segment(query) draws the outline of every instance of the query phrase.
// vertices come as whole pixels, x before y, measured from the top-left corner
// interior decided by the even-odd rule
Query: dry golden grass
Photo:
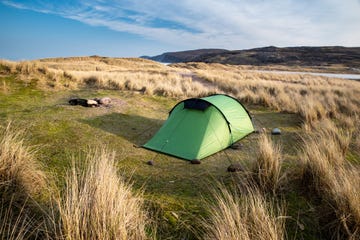
[[[234,96],[246,103],[253,104],[259,104],[280,111],[295,113],[299,113],[305,121],[310,123],[327,117],[335,117],[341,113],[349,116],[360,113],[360,82],[356,81],[346,80],[302,74],[294,74],[288,75],[264,72],[250,71],[241,66],[232,66],[216,64],[192,63],[186,64],[178,64],[174,65],[179,68],[186,68],[197,74],[198,77],[215,85],[221,91]]]
[[[299,156],[303,162],[304,170],[303,180],[306,185],[313,186],[319,197],[323,198],[326,205],[324,209],[330,209],[328,215],[332,212],[336,215],[336,219],[326,219],[329,223],[330,228],[336,229],[333,238],[337,239],[341,238],[358,239],[360,236],[360,180],[359,169],[348,162],[345,158],[350,142],[351,135],[343,130],[338,128],[328,120],[324,120],[311,128],[311,132],[307,130],[307,135],[304,139],[304,144],[303,149]]]
[[[79,84],[75,80],[72,76],[65,71],[50,68],[38,61],[33,61],[13,62],[2,60],[0,60],[0,73],[12,74],[16,74],[19,79],[27,83],[36,82],[37,86],[41,88],[48,89],[57,89],[55,90],[64,89],[72,89],[77,88]]]
[[[116,90],[128,90],[135,91],[150,95],[156,95],[176,97],[183,96],[203,96],[209,93],[208,89],[204,89],[202,84],[192,81],[191,76],[186,75],[187,71],[186,69],[179,71],[173,68],[151,61],[142,59],[138,59],[87,57],[81,58],[51,59],[44,59],[40,61],[22,62],[17,63],[1,60],[0,64],[5,72],[19,74],[24,81],[29,81],[35,78],[40,87],[49,89],[57,89],[87,87],[91,87]]]
[[[107,239],[147,239],[145,231],[145,227],[147,220],[146,215],[142,208],[143,204],[141,195],[133,193],[129,184],[125,183],[117,174],[114,159],[114,154],[102,149],[93,153],[89,153],[87,159],[87,166],[82,170],[75,166],[73,166],[66,179],[66,188],[62,198],[59,201],[59,210],[62,226],[60,239]]]
[[[162,64],[149,60],[138,58],[111,58],[95,56],[90,57],[82,57],[60,58],[54,58],[42,59],[38,61],[50,68],[55,69],[67,71],[104,71],[129,71],[133,70],[140,71],[138,70],[147,71],[158,71],[167,67]]]
[[[266,133],[262,133],[259,138],[258,143],[259,147],[259,151],[258,156],[254,164],[252,171],[255,180],[258,184],[263,193],[269,192],[276,193],[279,187],[282,180],[284,179],[285,175],[281,172],[282,168],[282,160],[281,147],[279,144],[275,144],[271,139]]]
[[[52,197],[58,204],[50,203],[48,194],[54,194],[53,187],[37,162],[33,150],[25,145],[22,132],[13,128],[9,124],[5,129],[1,129],[0,148],[0,239],[114,239],[147,239],[145,231],[147,219],[143,206],[141,194],[132,192],[131,185],[120,178],[117,173],[114,161],[114,153],[110,153],[103,150],[88,153],[85,169],[80,169],[74,166],[69,173],[66,180],[66,187],[63,193]],[[47,199],[41,197],[45,194]]]
[[[23,136],[23,132],[15,129],[9,123],[6,128],[0,129],[0,239],[25,239],[32,238],[40,234],[44,225],[44,217],[38,216],[39,206],[35,199],[40,199],[47,192],[46,185],[46,177],[39,165],[36,161],[34,151],[29,147],[24,144]]]
[[[210,219],[202,221],[206,232],[203,239],[230,240],[245,239],[261,239],[265,240],[274,239],[285,239],[285,222],[283,217],[284,213],[284,209],[273,202],[267,201],[262,193],[254,186],[249,185],[241,191],[228,191],[225,186],[220,186],[218,191],[215,194],[215,203],[211,203],[209,208]]]
[[[35,159],[34,149],[29,147],[24,144],[23,133],[21,130],[12,129],[11,124],[8,124],[6,128],[0,129],[0,184],[2,186],[18,188],[18,191],[23,193],[26,195],[36,196],[41,194],[46,184],[46,177],[38,163]]]
[[[245,103],[262,105],[278,111],[297,113],[308,123],[312,123],[327,117],[336,117],[340,114],[351,116],[360,114],[360,82],[303,74],[281,74],[257,71],[245,66],[238,66],[217,64],[191,63],[175,64],[168,66],[144,59],[128,58],[109,58],[95,56],[89,57],[60,58],[18,63],[1,60],[2,71],[19,73],[26,82],[36,78],[40,86],[54,89],[88,87],[92,87],[119,90],[127,90],[140,92],[144,94],[177,97],[196,97],[208,95],[214,93],[225,93],[233,96]]]
[[[102,88],[116,90],[128,90],[135,91],[150,95],[155,95],[175,97],[184,96],[192,96],[205,95],[207,91],[203,92],[201,83],[193,82],[190,77],[184,77],[179,74],[170,72],[118,72],[84,72],[70,72],[70,74],[81,83],[87,86],[98,88]]]

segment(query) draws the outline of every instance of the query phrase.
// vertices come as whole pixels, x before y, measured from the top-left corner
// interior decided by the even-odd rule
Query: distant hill
[[[175,63],[182,62],[195,62],[218,63],[240,65],[256,65],[260,66],[264,65],[307,66],[328,66],[338,64],[348,67],[356,68],[360,68],[360,47],[342,47],[338,46],[316,47],[290,47],[280,48],[272,46],[268,47],[258,48],[243,50],[235,50],[231,51],[222,49],[204,49],[188,51],[163,53],[161,55],[145,58],[161,62]]]
[[[149,59],[152,60],[165,63],[174,63],[189,62],[198,61],[199,57],[202,56],[215,55],[222,54],[230,51],[223,49],[198,49],[196,50],[183,51],[175,52],[167,52],[160,55],[154,56],[153,57],[147,56],[141,56],[141,58]]]

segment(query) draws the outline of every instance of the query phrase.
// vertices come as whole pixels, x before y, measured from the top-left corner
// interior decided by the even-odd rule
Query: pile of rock
[[[103,106],[108,106],[111,104],[111,100],[109,97],[106,97],[102,98],[87,99],[77,98],[73,98],[69,100],[69,104],[72,105],[80,105],[86,107],[98,107],[102,105]]]

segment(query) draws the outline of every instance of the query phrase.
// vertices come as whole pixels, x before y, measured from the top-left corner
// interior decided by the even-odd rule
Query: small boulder
[[[153,160],[149,160],[149,162],[148,160],[146,164],[151,166],[155,165],[154,164]]]
[[[108,97],[103,97],[105,98],[100,98],[99,100],[99,104],[105,105],[105,106],[110,104],[111,103],[111,99]]]
[[[189,162],[192,164],[201,164],[201,161],[196,159],[192,160]]]
[[[77,105],[78,103],[77,104],[77,99],[70,99],[69,102],[70,105]]]
[[[281,130],[278,128],[274,128],[273,130],[272,128],[271,134],[274,135],[281,135]]]
[[[90,107],[97,107],[98,106],[98,102],[94,100],[90,100],[92,99],[88,100],[87,101],[87,106]]]
[[[72,98],[74,99],[70,99],[69,102],[70,105],[80,105],[86,107],[88,107],[88,103],[86,102],[89,100],[85,99],[77,98]]]
[[[235,172],[244,171],[243,167],[239,164],[231,164],[227,169],[228,172]]]

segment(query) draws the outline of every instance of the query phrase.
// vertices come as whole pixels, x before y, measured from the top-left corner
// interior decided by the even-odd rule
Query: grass
[[[42,210],[39,204],[45,200],[49,193],[46,187],[46,181],[48,180],[35,156],[34,150],[25,145],[23,139],[24,133],[20,130],[15,130],[11,124],[9,124],[0,130],[0,195],[1,199],[0,204],[0,238],[5,239],[26,239],[41,235],[42,230],[45,225],[45,219],[39,214]]]
[[[356,123],[359,112],[359,86],[358,82],[305,75],[280,76],[275,74],[254,72],[246,68],[216,64],[189,63],[166,66],[146,60],[93,57],[62,59],[47,59],[39,61],[18,63],[5,61],[0,62],[0,119],[5,130],[7,121],[13,121],[12,125],[26,128],[24,135],[18,140],[25,149],[28,144],[37,147],[29,148],[30,153],[36,148],[36,157],[31,157],[46,178],[56,179],[56,184],[45,185],[49,193],[33,202],[30,198],[16,205],[17,209],[8,219],[11,224],[0,225],[0,229],[9,226],[27,231],[14,231],[13,237],[25,238],[35,228],[39,237],[70,236],[77,238],[100,235],[101,230],[115,234],[111,228],[92,228],[100,225],[83,226],[84,222],[89,222],[88,211],[97,207],[106,209],[107,205],[115,207],[111,191],[115,188],[100,190],[111,202],[84,210],[79,208],[86,199],[98,197],[95,190],[86,192],[84,186],[97,185],[107,185],[89,173],[88,164],[81,165],[83,158],[75,158],[77,163],[73,164],[74,156],[87,156],[90,150],[105,146],[109,150],[90,154],[85,162],[104,158],[122,174],[109,174],[116,184],[109,185],[123,187],[122,183],[132,182],[131,188],[126,184],[124,191],[137,199],[139,191],[143,193],[138,205],[148,218],[142,231],[148,237],[156,239],[196,239],[217,238],[214,232],[227,206],[234,213],[240,208],[244,226],[252,226],[250,213],[255,213],[269,220],[268,228],[258,231],[260,236],[297,239],[331,239],[357,237],[358,189],[350,186],[358,186],[359,132]],[[202,96],[214,92],[227,93],[240,99],[251,112],[257,129],[265,128],[268,134],[253,134],[242,140],[242,148],[237,150],[228,149],[207,158],[199,165],[191,165],[184,161],[136,147],[146,142],[161,126],[173,105],[184,98]],[[67,101],[72,97],[91,98],[109,96],[114,101],[110,107],[90,108],[68,105]],[[239,185],[239,176],[253,176],[260,185],[251,186],[250,190],[233,192],[230,186]],[[57,197],[59,203],[51,213],[49,196],[58,190],[62,189]],[[244,165],[244,172],[229,173],[225,170],[232,163]],[[269,131],[278,126],[282,131],[282,135],[269,137]],[[10,198],[0,211],[6,213],[13,209]],[[218,181],[225,184],[214,197],[212,190]],[[69,195],[70,191],[83,192],[84,199],[77,195]],[[219,220],[211,219],[209,205]],[[208,219],[209,228],[205,227],[200,219]],[[154,160],[154,166],[146,165],[147,160]],[[66,218],[73,229],[65,228]],[[156,223],[156,228],[149,227],[148,221]],[[261,212],[252,211],[252,206],[256,206]],[[75,219],[68,219],[71,214],[79,216]],[[36,191],[30,180],[29,189]],[[223,228],[225,232],[239,230]],[[108,210],[106,218],[113,218]],[[89,220],[97,224],[99,219]],[[273,229],[271,235],[266,229]],[[93,165],[92,170],[100,169]]]
[[[356,239],[360,237],[360,203],[359,199],[360,189],[359,187],[360,179],[358,172],[358,168],[349,163],[345,158],[348,150],[349,140],[349,136],[344,134],[341,130],[331,123],[319,122],[317,128],[314,128],[312,133],[305,137],[303,150],[300,156],[303,161],[304,167],[304,182],[308,187],[313,188],[318,197],[322,199],[319,207],[323,210],[323,217],[322,221],[326,222],[332,232],[334,238],[345,238]],[[325,128],[319,128],[320,125]]]
[[[279,187],[284,177],[283,173],[281,172],[282,168],[282,159],[281,148],[279,144],[274,144],[269,136],[264,133],[263,132],[260,136],[258,141],[259,151],[257,158],[252,170],[254,174],[254,178],[258,185],[260,189],[262,189],[263,193],[270,192],[275,194]]]
[[[24,144],[19,130],[12,130],[10,124],[1,132],[0,149],[0,194],[1,198],[0,207],[0,238],[5,239],[142,239],[147,239],[145,229],[147,222],[147,215],[142,207],[143,197],[138,193],[133,193],[130,184],[118,177],[117,170],[114,160],[114,154],[103,149],[88,152],[85,161],[82,165],[78,163],[73,165],[66,176],[63,193],[56,195],[57,189],[47,178],[35,158],[32,150]],[[57,205],[51,202],[56,201]]]
[[[36,78],[39,86],[49,89],[72,89],[86,86],[94,88],[117,90],[128,90],[142,93],[148,95],[154,95],[172,97],[197,97],[221,92],[229,94],[248,104],[258,104],[279,111],[297,113],[307,122],[313,122],[326,117],[333,117],[340,114],[353,115],[359,112],[359,90],[360,83],[356,81],[344,81],[339,79],[314,76],[304,74],[284,75],[273,73],[256,72],[240,66],[232,66],[217,64],[191,63],[187,64],[175,64],[169,67],[148,60],[107,58],[97,57],[92,57],[57,59],[46,59],[39,61],[14,63],[2,60],[2,71],[8,73],[17,73],[27,79]]]
[[[43,190],[46,180],[45,174],[40,169],[39,164],[34,156],[34,150],[24,145],[21,131],[17,132],[11,129],[11,124],[8,124],[5,129],[1,129],[0,154],[0,169],[2,186],[3,185],[16,188],[20,188],[20,191],[31,196],[40,195]]]
[[[24,209],[26,202],[24,204],[20,209],[14,205],[13,198],[9,200],[11,201],[5,203],[3,199],[0,205],[0,217],[1,221],[0,226],[0,239],[19,240],[28,238],[28,235],[31,235],[32,228],[31,227],[31,220],[27,218],[26,214],[24,213]],[[18,213],[13,213],[14,209],[18,209]]]
[[[225,186],[221,186],[219,191],[215,192],[215,202],[210,204],[210,220],[204,220],[205,230],[205,234],[204,239],[216,239],[220,240],[241,239],[269,239],[276,240],[285,238],[285,222],[283,217],[284,213],[283,208],[267,200],[261,192],[254,186],[248,185],[244,190],[240,190],[242,193],[236,191],[232,192],[228,190],[227,191]]]
[[[85,169],[79,168],[75,162],[67,176],[65,182],[66,186],[62,197],[58,202],[59,213],[62,225],[60,238],[71,239],[146,239],[145,226],[146,228],[147,217],[142,208],[143,202],[141,195],[133,193],[130,184],[123,181],[118,175],[114,160],[114,153],[108,152],[103,148],[94,152],[90,151],[87,156]]]

